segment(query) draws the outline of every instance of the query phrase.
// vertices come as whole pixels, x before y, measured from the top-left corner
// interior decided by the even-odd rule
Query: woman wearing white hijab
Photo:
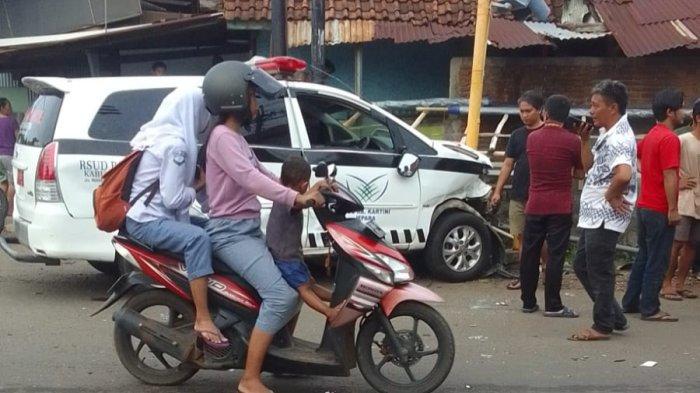
[[[144,151],[132,186],[131,201],[141,195],[133,204],[127,215],[126,226],[127,232],[133,237],[149,246],[184,254],[185,262],[196,311],[195,331],[210,345],[227,345],[226,339],[212,321],[207,304],[207,294],[208,276],[212,274],[211,245],[208,235],[198,224],[204,224],[190,221],[189,208],[195,200],[197,192],[204,188],[205,178],[196,165],[198,149],[196,135],[207,126],[209,114],[205,107],[201,88],[177,88],[164,99],[151,121],[143,125],[131,142],[132,149]],[[149,187],[155,191],[146,191]]]

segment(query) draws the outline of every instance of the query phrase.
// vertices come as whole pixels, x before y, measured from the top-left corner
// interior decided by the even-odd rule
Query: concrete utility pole
[[[287,53],[287,19],[286,0],[271,0],[271,28],[270,51],[270,56],[285,56]]]
[[[478,0],[477,9],[477,15],[473,54],[471,79],[470,84],[469,109],[468,113],[467,126],[462,142],[467,144],[468,146],[476,149],[478,145],[480,122],[480,114],[483,91],[483,82],[487,48],[488,34],[490,18],[490,0]]]
[[[325,63],[324,43],[325,43],[325,0],[312,0],[311,7],[311,59],[313,68],[312,72],[313,80],[318,83],[322,78],[322,74],[318,71],[319,69],[323,70]]]

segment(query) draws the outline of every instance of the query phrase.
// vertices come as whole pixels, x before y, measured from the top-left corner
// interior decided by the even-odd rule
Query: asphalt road
[[[421,283],[432,288],[446,299],[446,303],[437,306],[452,326],[457,345],[457,353],[452,373],[438,392],[700,392],[700,300],[663,303],[664,308],[682,319],[676,324],[642,322],[632,316],[630,331],[616,336],[609,342],[579,343],[567,342],[566,337],[577,328],[590,325],[591,304],[572,277],[567,277],[563,291],[565,302],[581,311],[582,317],[577,320],[557,320],[519,312],[519,293],[504,290],[505,280],[492,279],[462,284],[445,284],[423,279]],[[121,366],[113,349],[111,310],[95,318],[88,316],[98,305],[112,281],[83,262],[71,262],[55,267],[15,263],[2,256],[0,260],[0,392],[233,392],[240,371],[217,372],[203,371],[183,386],[166,388],[148,387],[138,382]],[[290,393],[327,392],[344,393],[372,391],[355,369],[350,378],[278,378],[268,375],[265,381],[278,392]],[[298,330],[305,339],[318,339],[323,321],[305,307]],[[646,361],[659,362],[654,368],[640,367]]]

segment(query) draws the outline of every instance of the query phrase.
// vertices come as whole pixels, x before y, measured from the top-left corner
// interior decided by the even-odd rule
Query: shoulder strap
[[[136,195],[130,202],[130,205],[134,205],[139,199],[145,195],[150,192],[150,193],[144,203],[145,206],[148,206],[156,194],[159,188],[159,180],[152,183],[147,187]]]

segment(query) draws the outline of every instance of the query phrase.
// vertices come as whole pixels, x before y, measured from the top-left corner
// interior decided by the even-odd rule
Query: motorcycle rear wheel
[[[145,383],[151,385],[166,386],[179,385],[188,380],[200,370],[191,364],[180,362],[168,355],[155,351],[138,338],[130,335],[115,324],[114,335],[115,348],[120,361],[130,374]],[[122,306],[142,314],[147,311],[147,317],[154,319],[154,314],[160,314],[158,322],[175,328],[191,329],[194,324],[195,318],[194,310],[191,305],[170,292],[158,289],[141,292],[133,296]]]
[[[403,346],[410,350],[408,360],[404,362],[400,360],[377,318],[372,316],[360,328],[356,343],[357,361],[360,371],[369,384],[378,392],[426,393],[434,391],[442,384],[451,371],[455,354],[455,342],[450,328],[445,319],[433,308],[425,304],[416,302],[406,302],[398,305],[389,317],[389,320],[396,331]],[[425,341],[431,335],[419,330],[421,322],[431,331],[438,345],[427,345]],[[425,368],[417,370],[413,367],[434,357],[438,358],[426,373]],[[381,373],[384,366],[394,365],[397,370],[391,376]],[[409,320],[408,329],[401,329],[397,324],[400,318]],[[377,334],[385,336],[381,341],[377,340]],[[377,353],[381,359],[378,363],[375,361]],[[398,380],[401,375],[408,383]],[[419,370],[425,376],[420,378]]]

